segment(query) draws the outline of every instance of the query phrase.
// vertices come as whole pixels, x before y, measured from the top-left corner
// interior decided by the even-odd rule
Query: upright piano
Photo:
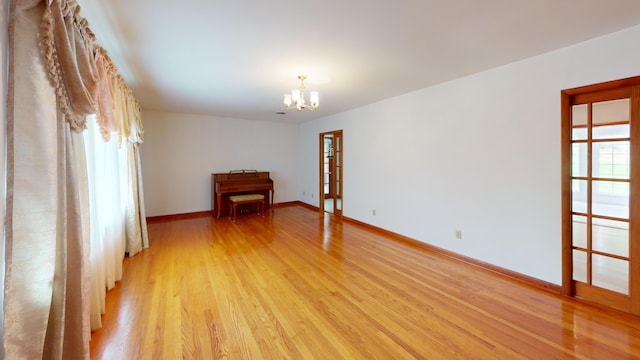
[[[213,213],[218,218],[222,215],[228,215],[230,210],[229,201],[229,196],[243,194],[260,194],[264,195],[265,201],[265,211],[271,207],[274,197],[273,179],[270,179],[269,172],[259,172],[255,170],[234,170],[226,173],[212,173],[212,179],[211,200]]]

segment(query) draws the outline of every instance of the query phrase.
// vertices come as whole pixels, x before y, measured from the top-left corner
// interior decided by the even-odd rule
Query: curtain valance
[[[108,142],[111,132],[117,132],[121,141],[142,142],[143,134],[139,103],[111,60],[106,50],[97,44],[95,37],[86,20],[80,16],[80,7],[75,0],[48,0],[41,22],[40,33],[40,44],[50,80],[55,89],[59,105],[74,132],[82,132],[86,127],[87,115],[95,114],[104,140]]]

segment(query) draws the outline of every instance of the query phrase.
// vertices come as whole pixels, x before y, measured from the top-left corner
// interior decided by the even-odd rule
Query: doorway
[[[320,151],[320,173],[320,189],[319,194],[321,194],[319,208],[321,213],[331,213],[342,219],[343,205],[343,150],[343,130],[321,133],[319,137]]]
[[[568,295],[640,315],[640,247],[638,242],[640,218],[640,159],[636,154],[640,154],[640,77],[636,77],[562,91],[562,117],[563,269],[563,294]]]

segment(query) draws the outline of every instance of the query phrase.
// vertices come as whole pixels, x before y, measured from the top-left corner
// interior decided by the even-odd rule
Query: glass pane
[[[587,219],[585,216],[573,215],[572,232],[572,246],[581,248],[586,249],[587,247]]]
[[[630,124],[622,124],[620,125],[615,125],[599,126],[593,127],[592,132],[592,137],[595,139],[611,139],[630,138]],[[582,130],[580,129],[573,129],[576,130]],[[586,134],[586,128],[585,131]]]
[[[342,199],[339,195],[337,198],[336,196],[336,209],[338,210],[342,210]]]
[[[596,215],[614,217],[622,219],[628,219],[629,215],[629,182],[598,181],[594,181],[592,188],[593,192],[592,197],[592,213]]]
[[[580,126],[581,125],[586,126],[587,124],[587,104],[583,104],[579,105],[576,105],[572,106],[572,115],[571,113],[572,121],[572,127]]]
[[[630,167],[630,141],[617,141],[615,142],[605,142],[593,144],[593,157],[594,177],[605,178],[629,179]]]
[[[333,155],[332,143],[333,143],[332,139],[329,137],[325,136],[324,139],[324,144],[325,158],[331,158]]]
[[[624,260],[593,254],[592,257],[592,284],[600,287],[628,295],[629,281],[629,262]]]
[[[336,181],[341,181],[341,172],[340,167],[336,167]]]
[[[572,156],[571,169],[573,177],[587,177],[588,156],[587,147],[587,143],[572,143]]]
[[[592,104],[592,125],[620,122],[629,122],[630,112],[629,99],[621,99],[595,103]]]
[[[572,140],[586,140],[588,137],[588,132],[586,127],[577,127],[572,129]]]
[[[572,180],[572,212],[587,213],[587,180]]]
[[[582,282],[587,284],[587,257],[586,252],[578,250],[573,250],[573,277],[572,275],[573,280]]]
[[[592,218],[592,242],[593,250],[625,257],[628,257],[629,253],[629,223],[625,222],[602,219],[596,218]]]

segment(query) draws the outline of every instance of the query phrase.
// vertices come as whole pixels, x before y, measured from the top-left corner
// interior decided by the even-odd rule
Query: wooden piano
[[[264,212],[271,207],[274,197],[274,192],[273,181],[269,176],[269,172],[259,172],[255,170],[235,170],[225,173],[212,173],[211,194],[212,212],[218,217],[228,215],[230,210],[229,201],[229,196],[243,194],[264,194],[265,202]]]

